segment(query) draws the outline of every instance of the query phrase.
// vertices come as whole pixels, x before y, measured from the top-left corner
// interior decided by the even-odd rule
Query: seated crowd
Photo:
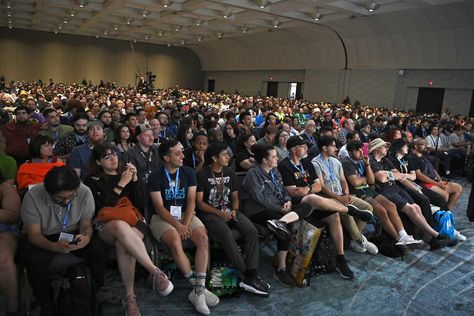
[[[434,230],[433,205],[445,210],[453,210],[464,188],[451,178],[463,174],[468,165],[474,138],[471,119],[452,115],[447,111],[441,116],[355,105],[316,103],[306,101],[175,89],[157,90],[145,95],[130,87],[118,87],[114,84],[80,84],[13,82],[0,93],[1,120],[0,141],[0,290],[7,298],[9,314],[16,315],[19,310],[17,267],[15,257],[20,240],[22,257],[32,290],[41,308],[41,315],[56,315],[55,305],[49,285],[49,266],[57,253],[71,253],[86,260],[97,288],[103,284],[106,264],[106,247],[115,246],[116,259],[124,287],[123,304],[127,315],[139,315],[140,311],[133,289],[136,261],[152,276],[154,289],[164,296],[173,291],[173,284],[150,258],[143,240],[148,230],[159,241],[166,245],[176,265],[192,288],[188,298],[198,312],[207,315],[220,299],[206,288],[210,240],[218,244],[231,264],[238,270],[241,288],[256,295],[269,296],[271,286],[259,276],[259,227],[265,226],[277,238],[277,252],[273,263],[275,279],[288,288],[295,284],[286,266],[291,234],[289,225],[301,219],[325,222],[336,246],[337,258],[336,268],[342,278],[355,279],[354,274],[344,256],[346,249],[376,255],[379,249],[363,233],[368,222],[376,223],[398,246],[421,244],[425,239],[432,251],[467,239],[458,231],[452,239],[447,239]],[[122,220],[98,221],[97,215],[101,209],[113,207],[127,200],[145,216],[148,227],[130,224]],[[190,241],[195,247],[193,265],[184,250],[182,241]],[[470,221],[474,221],[473,204],[466,213]],[[236,230],[243,242],[238,246],[234,236]]]

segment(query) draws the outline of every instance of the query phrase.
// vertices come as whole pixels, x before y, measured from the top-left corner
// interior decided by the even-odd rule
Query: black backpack
[[[381,254],[391,258],[399,258],[401,257],[403,261],[404,259],[404,252],[403,247],[398,247],[400,246],[395,245],[395,242],[386,232],[382,231],[382,232],[379,236],[375,236],[369,239],[370,241],[376,245],[379,250]]]
[[[90,270],[86,263],[80,263],[68,268],[64,276],[57,301],[57,305],[58,315],[79,316],[92,316],[97,314],[97,302],[92,278]]]

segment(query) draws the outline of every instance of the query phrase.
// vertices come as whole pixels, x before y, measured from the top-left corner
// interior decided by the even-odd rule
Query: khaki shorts
[[[164,233],[170,230],[175,230],[176,232],[176,228],[172,225],[164,220],[159,216],[157,215],[153,215],[151,219],[150,224],[149,226],[155,238],[159,241]],[[190,223],[189,227],[193,230],[197,228],[204,227],[205,227],[203,223],[199,220],[199,218],[194,215]]]

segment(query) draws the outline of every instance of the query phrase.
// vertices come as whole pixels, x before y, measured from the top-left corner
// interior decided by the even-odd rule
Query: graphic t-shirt
[[[235,173],[230,168],[224,167],[222,173],[218,174],[212,172],[210,166],[206,166],[197,173],[197,184],[198,182],[197,192],[203,192],[203,201],[215,208],[221,209],[224,205],[229,211],[232,207],[231,193],[237,191],[237,179]]]
[[[181,167],[174,174],[169,174],[169,179],[166,173],[165,167],[163,166],[151,174],[148,180],[148,190],[151,192],[156,192],[160,191],[164,204],[164,206],[169,212],[171,205],[181,206],[183,214],[186,210],[186,200],[189,187],[197,186],[196,175],[193,169],[185,166]],[[176,179],[179,171],[179,177],[176,185]]]

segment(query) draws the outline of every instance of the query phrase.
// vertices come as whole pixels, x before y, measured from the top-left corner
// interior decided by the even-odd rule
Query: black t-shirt
[[[392,162],[386,158],[382,158],[380,162],[376,161],[376,160],[372,155],[370,158],[370,165],[374,174],[379,171],[390,171],[394,169],[396,169]],[[393,186],[397,183],[393,180],[387,180],[389,181],[384,183],[376,182],[377,189],[378,187],[379,191],[384,191]]]
[[[179,168],[179,177],[177,194],[175,200],[173,192],[175,188],[176,173],[172,174],[169,174],[171,180],[171,184],[165,172],[165,167],[163,166],[151,174],[148,180],[148,190],[151,192],[155,192],[160,191],[164,203],[164,207],[170,212],[170,205],[182,206],[182,212],[186,212],[186,200],[189,187],[197,186],[196,175],[193,169],[185,166]]]
[[[351,176],[355,175],[359,178],[362,177],[366,177],[366,168],[363,162],[361,161],[357,162],[357,163],[353,161],[350,157],[346,157],[341,160],[341,162],[344,172],[346,179],[350,177]],[[348,183],[350,194],[354,194],[358,195],[361,194],[360,190],[359,190],[353,186],[348,182]]]
[[[183,155],[184,153],[183,165],[186,166],[191,167],[189,168],[195,169],[195,168],[198,163],[198,161],[196,155],[194,151],[194,148],[189,148],[185,150],[184,151]]]
[[[409,173],[412,171],[414,171],[417,169],[413,169],[413,167],[408,160],[406,156],[399,160],[399,159],[392,155],[387,158],[392,162],[392,163],[396,169],[400,172],[404,174]]]
[[[284,186],[291,186],[302,187],[311,186],[317,178],[318,178],[313,166],[311,163],[305,160],[301,160],[301,162],[296,168],[291,161],[289,157],[287,157],[278,164],[278,169],[281,175]],[[303,167],[304,175],[302,174],[301,166]],[[304,180],[306,176],[306,181]]]
[[[420,170],[423,174],[434,180],[435,178],[436,180],[436,174],[434,169],[432,165],[430,166],[426,165],[429,163],[428,159],[425,154],[421,157],[418,157],[418,156],[412,153],[407,156],[408,163],[411,169],[417,171],[415,170]]]
[[[236,171],[239,172],[244,171],[248,171],[244,169],[240,166],[240,164],[241,162],[247,159],[252,158],[255,156],[246,150],[241,150],[237,152],[235,163],[236,161]]]
[[[235,173],[232,169],[227,167],[223,168],[222,174],[214,174],[211,170],[211,166],[206,166],[197,173],[197,192],[203,192],[203,201],[215,208],[221,209],[225,205],[228,209],[232,209],[231,193],[237,191],[237,179]]]

